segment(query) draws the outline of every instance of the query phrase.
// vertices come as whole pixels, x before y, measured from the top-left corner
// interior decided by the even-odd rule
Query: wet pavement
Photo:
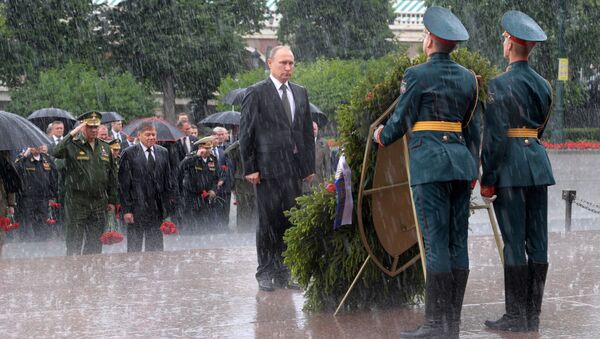
[[[313,314],[302,311],[304,299],[301,291],[279,290],[272,292],[259,292],[255,279],[256,254],[251,233],[218,235],[167,237],[165,253],[110,253],[78,257],[59,256],[65,247],[59,241],[30,244],[8,243],[4,250],[4,257],[0,262],[0,338],[54,337],[83,338],[309,338],[397,338],[399,332],[417,326],[422,320],[424,310],[422,306],[409,306],[391,309],[344,313],[335,317],[331,314]],[[484,330],[483,320],[499,317],[503,311],[503,292],[502,271],[493,239],[488,236],[472,236],[470,240],[471,272],[466,293],[461,338],[598,338],[600,331],[600,231],[580,231],[567,234],[554,233],[550,235],[550,266],[539,335],[498,333]],[[37,247],[37,258],[22,258],[27,246]],[[181,249],[185,246],[199,246],[204,248]]]

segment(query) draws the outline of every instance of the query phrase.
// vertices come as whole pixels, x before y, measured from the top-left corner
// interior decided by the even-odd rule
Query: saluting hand
[[[82,122],[73,129],[69,134],[73,137],[75,137],[87,124]]]

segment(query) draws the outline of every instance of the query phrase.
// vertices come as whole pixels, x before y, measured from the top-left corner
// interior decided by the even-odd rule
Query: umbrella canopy
[[[210,115],[201,120],[199,123],[209,127],[223,126],[226,125],[239,125],[240,121],[241,113],[236,111],[224,111],[222,112],[218,112]]]
[[[0,135],[2,136],[0,139],[0,150],[19,150],[28,147],[39,147],[39,146],[51,144],[52,142],[35,124],[22,117],[12,113],[0,111]]]
[[[327,124],[328,123],[328,119],[325,113],[324,113],[315,105],[311,103],[309,104],[312,120],[316,122],[319,127],[321,128]]]
[[[235,105],[241,105],[243,99],[246,91],[246,88],[240,88],[231,91],[227,93],[223,99],[223,102],[228,104]]]
[[[121,121],[125,120],[121,115],[116,112],[99,112],[102,114],[101,123],[104,124],[110,123],[116,121]]]
[[[166,141],[176,141],[181,138],[185,136],[182,132],[173,125],[165,120],[155,117],[148,118],[143,118],[137,119],[133,121],[128,124],[123,128],[122,132],[128,136],[136,135],[140,126],[145,122],[150,122],[154,125],[157,130],[157,141],[163,142]]]
[[[57,108],[42,108],[31,113],[27,118],[30,121],[44,132],[45,132],[49,124],[55,121],[60,121],[64,124],[65,128],[65,133],[71,130],[76,123],[76,119],[70,112]]]

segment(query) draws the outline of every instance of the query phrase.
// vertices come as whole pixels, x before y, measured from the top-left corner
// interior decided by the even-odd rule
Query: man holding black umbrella
[[[117,200],[117,183],[114,163],[109,144],[97,138],[98,127],[101,123],[101,115],[97,112],[88,112],[78,117],[80,124],[71,131],[56,147],[54,151],[54,157],[65,160],[65,209],[67,217],[66,243],[67,249],[67,255],[73,255],[101,253],[102,249],[100,238],[106,224],[106,210],[113,211]]]

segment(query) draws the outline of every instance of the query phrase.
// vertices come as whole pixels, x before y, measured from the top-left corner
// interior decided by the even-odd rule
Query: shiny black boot
[[[527,309],[526,308],[528,331],[538,332],[539,328],[539,316],[541,312],[541,308],[546,278],[549,264],[541,264],[530,262],[529,265],[528,288]]]
[[[505,290],[505,306],[506,312],[499,320],[493,321],[489,320],[485,321],[485,325],[491,329],[503,331],[522,332],[527,332],[527,319],[526,312],[527,298],[528,266],[523,265],[521,266],[505,266],[504,272]]]
[[[452,285],[452,272],[437,273],[429,272],[427,274],[426,288],[425,317],[425,323],[415,330],[400,333],[401,337],[408,338],[446,338],[447,334],[444,327],[446,311],[449,307],[450,299],[450,293]]]
[[[465,291],[470,270],[454,269],[452,271],[453,278],[452,287],[452,295],[447,315],[448,329],[448,338],[459,338],[461,318],[461,314]]]

